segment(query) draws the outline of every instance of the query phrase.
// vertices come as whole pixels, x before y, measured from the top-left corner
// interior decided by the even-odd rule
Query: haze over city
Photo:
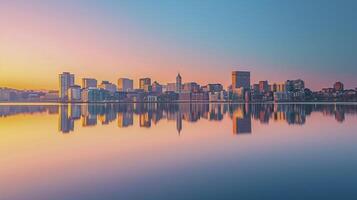
[[[343,81],[346,88],[356,88],[357,61],[354,55],[357,51],[356,1],[350,1],[257,1],[99,1],[15,1],[1,1],[0,12],[0,87],[9,87],[21,89],[58,89],[58,80],[55,76],[64,71],[75,73],[79,80],[83,77],[95,77],[99,80],[108,80],[114,82],[120,77],[127,77],[135,80],[134,85],[138,85],[137,80],[141,77],[149,77],[161,83],[174,82],[177,73],[182,74],[186,82],[195,81],[201,84],[220,82],[226,87],[231,83],[230,72],[236,70],[247,70],[252,72],[252,82],[267,80],[274,82],[280,82],[290,79],[303,78],[309,88],[320,89],[337,81]]]

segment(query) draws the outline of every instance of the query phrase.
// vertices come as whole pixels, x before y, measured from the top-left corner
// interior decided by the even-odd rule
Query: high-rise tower
[[[61,74],[59,74],[59,87],[60,91],[59,92],[59,96],[61,100],[68,100],[68,89],[72,86],[74,85],[75,79],[74,74],[70,74],[69,72],[64,72]]]
[[[179,73],[176,78],[176,92],[179,93],[181,92],[182,88],[182,79]]]

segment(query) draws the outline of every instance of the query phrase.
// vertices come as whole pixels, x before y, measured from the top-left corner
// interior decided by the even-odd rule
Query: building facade
[[[99,86],[99,88],[109,91],[111,93],[113,93],[117,91],[117,86],[115,84],[111,83],[108,81],[102,81],[102,82]]]
[[[77,85],[72,85],[74,86],[69,87],[68,92],[68,100],[71,101],[80,101],[81,99],[81,87]]]
[[[268,81],[259,81],[259,91],[262,93],[268,92],[269,90],[269,86]]]
[[[140,79],[139,80],[139,89],[144,90],[146,92],[150,92],[151,90],[151,79],[149,78],[142,78]]]
[[[133,91],[133,80],[126,78],[119,78],[118,81],[118,91],[127,92]]]
[[[180,93],[182,89],[182,78],[180,74],[178,74],[176,78],[176,88],[175,88],[177,93]]]
[[[95,88],[97,87],[97,80],[93,78],[83,78],[82,81],[82,87],[83,89],[92,87]]]
[[[75,75],[68,72],[64,72],[61,74],[59,74],[59,96],[61,100],[68,100],[68,90],[72,85],[73,87],[75,80]]]
[[[250,88],[250,72],[248,71],[233,71],[232,74],[232,89],[234,89],[242,87],[247,90],[251,89]]]

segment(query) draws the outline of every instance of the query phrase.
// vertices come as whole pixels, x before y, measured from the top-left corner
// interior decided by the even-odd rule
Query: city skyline
[[[357,144],[357,58],[357,0],[99,0],[0,0],[0,159],[0,200],[29,200],[48,199],[52,200],[111,199],[171,200],[250,199],[353,199],[357,192],[354,187],[357,183]]]
[[[269,80],[273,82],[280,82],[289,79],[302,78],[311,89],[319,89],[334,82],[342,80],[347,88],[355,88],[357,84],[354,76],[357,72],[357,63],[353,55],[357,45],[353,35],[357,33],[354,9],[357,4],[353,1],[336,2],[314,1],[302,1],[291,3],[280,1],[267,2],[245,1],[226,1],[222,2],[206,1],[202,3],[189,1],[171,2],[158,1],[155,7],[147,1],[138,2],[126,1],[115,2],[102,0],[99,4],[86,1],[56,2],[28,1],[24,2],[16,1],[3,1],[0,10],[0,25],[2,29],[0,36],[0,86],[21,89],[56,89],[57,80],[53,80],[52,75],[68,70],[80,77],[95,77],[99,80],[108,80],[115,83],[118,77],[126,77],[136,80],[145,75],[161,83],[172,82],[178,72],[185,76],[185,80],[206,84],[212,82],[219,82],[226,86],[230,83],[229,72],[235,70],[246,70],[254,74],[251,81]],[[203,70],[206,76],[200,76]]]
[[[284,82],[271,82],[268,80],[261,80],[255,83],[251,81],[251,71],[231,71],[231,84],[226,88],[220,83],[209,83],[205,85],[201,85],[196,82],[187,82],[182,77],[180,73],[177,74],[175,82],[159,83],[149,77],[143,77],[138,80],[138,85],[134,86],[134,80],[122,77],[118,78],[116,84],[106,80],[99,81],[94,77],[90,77],[82,78],[76,81],[76,75],[69,72],[63,72],[58,75],[58,90],[40,91],[42,90],[18,90],[10,88],[0,88],[0,102],[61,102],[78,103],[82,102],[89,103],[108,102],[106,103],[135,102],[271,102],[334,102],[356,102],[357,98],[357,88],[347,88],[342,81],[337,81],[318,90],[311,90],[302,79],[285,80]],[[81,82],[81,85],[75,83]]]

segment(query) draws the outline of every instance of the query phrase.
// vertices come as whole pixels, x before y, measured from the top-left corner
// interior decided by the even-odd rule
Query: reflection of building
[[[69,118],[69,114],[68,105],[60,105],[59,114],[59,131],[63,133],[68,133],[74,130],[74,120]]]
[[[151,121],[150,116],[148,112],[144,113],[139,115],[139,123],[140,127],[151,127]]]
[[[182,115],[180,111],[177,112],[176,123],[176,128],[178,132],[179,136],[180,135],[182,128]]]
[[[304,125],[309,115],[314,112],[321,112],[325,116],[334,117],[336,121],[343,122],[346,117],[357,114],[357,105],[351,104],[346,105],[342,104],[331,104],[327,105],[323,104],[245,104],[193,103],[168,103],[160,103],[112,104],[106,103],[96,104],[93,103],[89,104],[73,104],[51,105],[34,105],[28,106],[10,105],[4,105],[0,106],[0,119],[7,116],[23,114],[30,115],[36,113],[47,113],[58,114],[58,130],[63,133],[68,133],[74,130],[74,124],[75,120],[82,119],[82,126],[92,126],[96,125],[98,116],[103,124],[108,124],[114,122],[117,116],[118,118],[117,123],[118,127],[125,127],[133,125],[133,119],[134,115],[139,116],[139,124],[135,125],[142,127],[151,127],[151,122],[158,126],[162,124],[157,122],[163,119],[171,121],[176,121],[176,131],[180,134],[183,128],[183,121],[194,123],[200,120],[222,120],[228,111],[232,119],[233,125],[233,133],[237,134],[246,133],[252,133],[252,128],[251,117],[258,123],[286,123],[290,125]]]
[[[81,113],[81,106],[77,104],[71,104],[69,108],[69,115],[70,119],[71,119],[75,120],[80,119]]]
[[[234,111],[233,112],[233,133],[236,134],[240,134],[251,133],[251,119],[250,112],[246,112],[246,110],[249,110],[248,104],[246,105],[241,105]]]
[[[344,112],[337,110],[336,109],[335,116],[336,121],[341,122],[343,122],[345,120],[345,116]]]
[[[60,90],[59,95],[60,99],[65,100],[69,99],[68,98],[68,89],[72,86],[74,85],[75,79],[74,74],[70,74],[69,72],[64,72],[61,74],[59,74],[59,86]]]
[[[133,113],[131,112],[120,112],[117,114],[118,122],[118,127],[127,127],[133,125]]]
[[[97,125],[97,116],[95,115],[90,114],[87,116],[83,116],[82,121],[82,126],[85,127],[89,126],[93,126]]]

